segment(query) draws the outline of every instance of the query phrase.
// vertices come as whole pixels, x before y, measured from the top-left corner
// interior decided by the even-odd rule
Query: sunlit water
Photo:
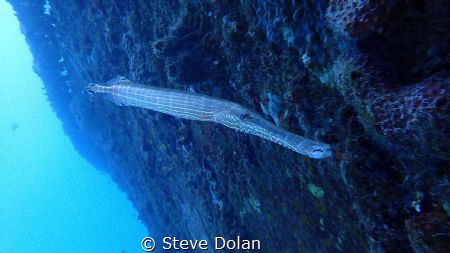
[[[87,163],[74,149],[45,97],[42,82],[32,70],[32,57],[24,38],[20,31],[18,22],[10,5],[4,1],[0,0],[0,221],[0,252],[106,252],[119,253],[144,252],[140,247],[140,242],[147,234],[147,230],[138,220],[136,211],[126,197],[111,180],[108,175],[100,172]]]

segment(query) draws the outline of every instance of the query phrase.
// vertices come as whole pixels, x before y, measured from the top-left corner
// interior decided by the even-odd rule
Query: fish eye
[[[242,120],[247,120],[251,119],[251,117],[249,113],[246,113],[239,115],[239,118]]]

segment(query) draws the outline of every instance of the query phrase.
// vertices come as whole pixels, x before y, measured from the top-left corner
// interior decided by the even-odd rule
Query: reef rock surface
[[[143,220],[157,241],[166,236],[196,240],[207,239],[212,242],[215,236],[261,240],[262,252],[343,252],[350,253],[373,252],[449,252],[449,166],[450,152],[449,142],[450,26],[450,1],[396,0],[392,1],[314,0],[210,0],[206,1],[164,0],[8,0],[13,5],[35,59],[34,69],[45,82],[49,100],[78,151],[99,168],[108,172],[133,202]],[[254,110],[289,131],[334,145],[332,159],[314,160],[257,137],[239,133],[216,124],[184,120],[137,108],[119,107],[98,97],[89,96],[83,89],[90,82],[104,82],[118,75],[146,84],[192,91],[234,101]]]

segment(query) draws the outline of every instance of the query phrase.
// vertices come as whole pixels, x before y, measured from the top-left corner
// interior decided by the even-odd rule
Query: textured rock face
[[[9,0],[14,6],[35,57],[35,70],[44,79],[50,101],[79,152],[100,168],[107,170],[134,203],[142,219],[157,239],[167,236],[189,239],[212,239],[216,236],[261,240],[263,252],[446,252],[448,239],[449,185],[448,181],[449,137],[448,105],[450,24],[449,1],[367,1],[187,1],[49,0],[50,9],[44,13],[44,1],[26,0]],[[272,143],[209,123],[188,121],[135,108],[118,107],[105,100],[88,96],[82,89],[90,82],[102,82],[119,75],[142,83],[197,92],[234,101],[262,114],[289,131],[332,144],[334,148],[334,158],[325,160],[311,160]]]

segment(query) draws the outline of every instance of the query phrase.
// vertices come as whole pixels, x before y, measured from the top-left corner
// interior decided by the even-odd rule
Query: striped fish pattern
[[[167,114],[184,119],[215,122],[244,133],[255,135],[288,148],[298,153],[317,159],[331,157],[331,147],[327,144],[315,141],[291,133],[276,126],[255,113],[236,103],[204,95],[179,90],[155,87],[136,83],[123,78],[117,78],[108,81],[106,85],[91,83],[86,89],[89,93],[98,94],[106,94],[115,104],[126,106],[133,106],[152,110]]]

